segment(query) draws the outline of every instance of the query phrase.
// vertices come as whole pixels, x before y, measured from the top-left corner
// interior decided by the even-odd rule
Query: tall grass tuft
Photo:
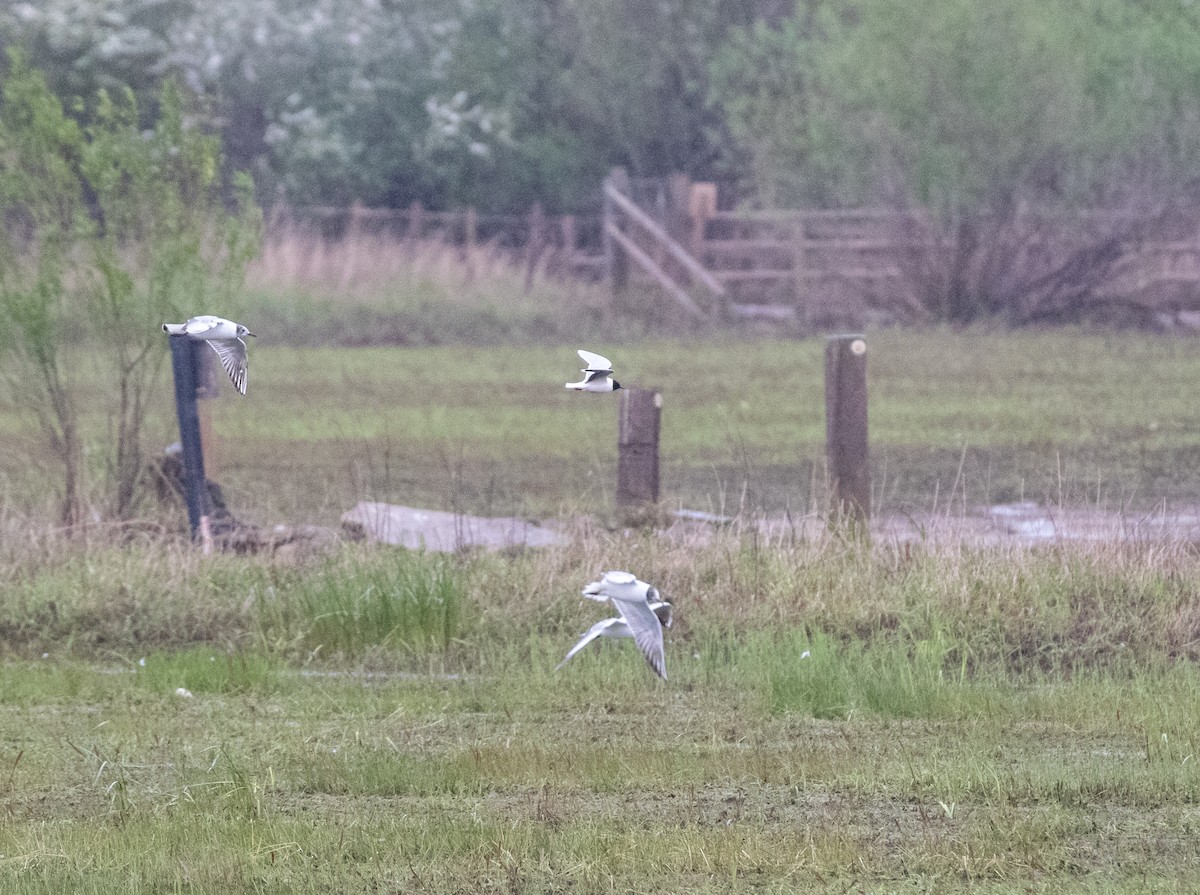
[[[465,249],[436,239],[406,240],[382,234],[355,232],[333,242],[301,231],[282,231],[266,242],[260,258],[248,269],[246,314],[278,344],[363,346],[380,345],[487,344],[585,338],[618,329],[608,299],[597,284],[548,277],[543,265],[531,273],[511,255],[489,244]],[[627,331],[633,323],[623,320],[621,329]]]
[[[447,652],[460,632],[466,598],[465,574],[447,558],[398,551],[393,561],[331,566],[299,582],[292,596],[304,630],[303,640],[311,650],[359,658],[375,646],[415,655]]]

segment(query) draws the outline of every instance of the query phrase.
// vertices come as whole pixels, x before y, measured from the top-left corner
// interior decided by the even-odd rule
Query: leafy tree
[[[903,5],[838,0],[802,5],[776,28],[759,24],[736,32],[713,62],[713,94],[749,164],[758,193],[772,203],[843,205],[884,202],[930,209],[951,247],[940,293],[930,299],[936,314],[959,320],[1006,309],[1029,282],[980,275],[993,265],[980,255],[1003,243],[1019,247],[1032,233],[1009,238],[1024,205],[1052,206],[1061,209],[1162,200],[1187,179],[1195,166],[1200,124],[1197,93],[1200,47],[1189,11],[1166,17],[1122,0],[1002,0],[984,5],[967,0],[931,0]]]
[[[475,205],[490,210],[523,210],[536,198],[552,208],[574,208],[595,202],[597,182],[612,165],[623,164],[640,175],[685,170],[702,177],[718,169],[724,136],[722,121],[708,102],[707,62],[732,26],[748,24],[761,14],[776,17],[785,0],[666,0],[650,4],[631,0],[176,0],[43,0],[0,6],[0,40],[22,46],[60,96],[94,96],[97,89],[132,88],[147,122],[153,114],[159,80],[169,72],[210,101],[211,125],[220,132],[230,166],[251,171],[262,194],[300,204],[405,204],[417,198],[431,206]]]
[[[448,89],[461,91],[485,108],[501,110],[509,138],[496,149],[493,174],[486,182],[471,175],[478,162],[459,153],[465,164],[458,182],[467,189],[458,202],[487,205],[484,189],[500,194],[500,204],[513,208],[535,197],[555,208],[575,208],[595,202],[596,186],[612,165],[624,165],[637,175],[660,175],[678,169],[702,178],[718,169],[722,124],[708,102],[708,60],[730,28],[753,18],[753,5],[710,0],[671,0],[650,4],[628,0],[493,0],[479,4],[464,21],[447,68]]]
[[[10,73],[4,84],[0,112],[0,208],[4,213],[4,238],[0,240],[0,346],[7,346],[10,364],[4,368],[13,394],[26,400],[36,410],[52,449],[64,466],[63,522],[73,525],[82,519],[84,506],[83,447],[70,372],[62,356],[63,342],[71,331],[73,307],[66,290],[88,286],[69,283],[66,274],[79,239],[91,230],[78,169],[85,141],[81,129],[63,114],[61,105],[39,74],[25,69],[19,58],[13,58]]]
[[[171,45],[171,33],[191,13],[191,0],[38,0],[34,2],[11,2],[0,5],[0,38],[7,44],[20,44],[29,62],[43,72],[56,95],[64,97],[94,96],[100,88],[119,91],[129,87],[145,99],[152,98],[164,73],[163,64]]]
[[[135,507],[142,462],[140,436],[150,395],[166,355],[159,325],[192,309],[198,295],[211,307],[228,306],[247,261],[257,252],[259,218],[246,177],[235,180],[233,212],[224,205],[218,140],[188,126],[182,93],[168,81],[158,97],[159,116],[149,132],[140,127],[138,105],[129,89],[115,98],[102,89],[83,126],[69,118],[41,75],[13,54],[0,108],[0,195],[10,223],[0,240],[0,341],[9,347],[2,371],[35,411],[64,469],[63,522],[78,523],[93,491],[86,479],[78,394],[85,377],[81,359],[97,357],[105,412],[111,428],[95,452],[105,458],[102,493],[109,513],[125,518]]]

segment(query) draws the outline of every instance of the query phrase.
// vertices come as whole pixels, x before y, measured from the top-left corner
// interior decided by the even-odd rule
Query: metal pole
[[[868,446],[867,346],[864,336],[857,334],[830,336],[826,344],[825,369],[827,441],[827,462],[833,500],[831,521],[835,524],[846,522],[865,528],[870,512],[870,476]]]
[[[169,340],[174,378],[176,407],[181,439],[185,496],[192,539],[201,541],[207,550],[211,549],[211,537],[209,533],[207,505],[207,491],[197,399],[197,379],[193,340],[184,335],[171,335]]]

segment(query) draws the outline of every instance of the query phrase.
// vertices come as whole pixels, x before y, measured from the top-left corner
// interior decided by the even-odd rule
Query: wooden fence
[[[486,246],[525,262],[531,275],[539,263],[553,274],[607,281],[617,295],[636,277],[656,285],[687,314],[696,317],[758,317],[790,319],[830,305],[917,306],[922,285],[914,273],[942,265],[954,247],[922,211],[885,208],[749,212],[718,210],[716,185],[689,182],[686,177],[632,178],[616,168],[602,186],[603,214],[547,216],[537,203],[525,215],[481,214],[472,209],[433,212],[415,203],[404,209],[340,208],[276,208],[269,217],[268,234],[298,230],[333,242],[360,233],[403,240],[434,239],[471,248]],[[1108,295],[1125,297],[1175,287],[1200,291],[1200,228],[1186,219],[1162,230],[1124,242],[1102,285]],[[1072,234],[1061,227],[1022,246],[1006,260],[1035,276],[1039,270],[1051,270],[1074,245]],[[1084,215],[1075,223],[1079,239],[1089,239],[1089,220],[1099,229],[1113,230],[1113,215]]]
[[[533,268],[550,260],[550,266],[569,275],[592,279],[600,278],[603,259],[601,254],[600,215],[547,215],[540,204],[535,203],[526,214],[481,214],[472,208],[449,211],[431,211],[415,201],[406,208],[368,208],[357,204],[347,208],[310,206],[302,207],[276,206],[267,217],[267,238],[284,238],[294,232],[336,243],[355,236],[383,237],[399,241],[432,240],[463,247],[469,250],[482,247],[507,254]]]

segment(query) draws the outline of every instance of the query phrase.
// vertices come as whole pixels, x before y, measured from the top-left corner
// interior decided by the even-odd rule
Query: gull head
[[[256,338],[256,334],[252,332],[245,325],[238,324],[236,330],[238,338],[248,336]]]

